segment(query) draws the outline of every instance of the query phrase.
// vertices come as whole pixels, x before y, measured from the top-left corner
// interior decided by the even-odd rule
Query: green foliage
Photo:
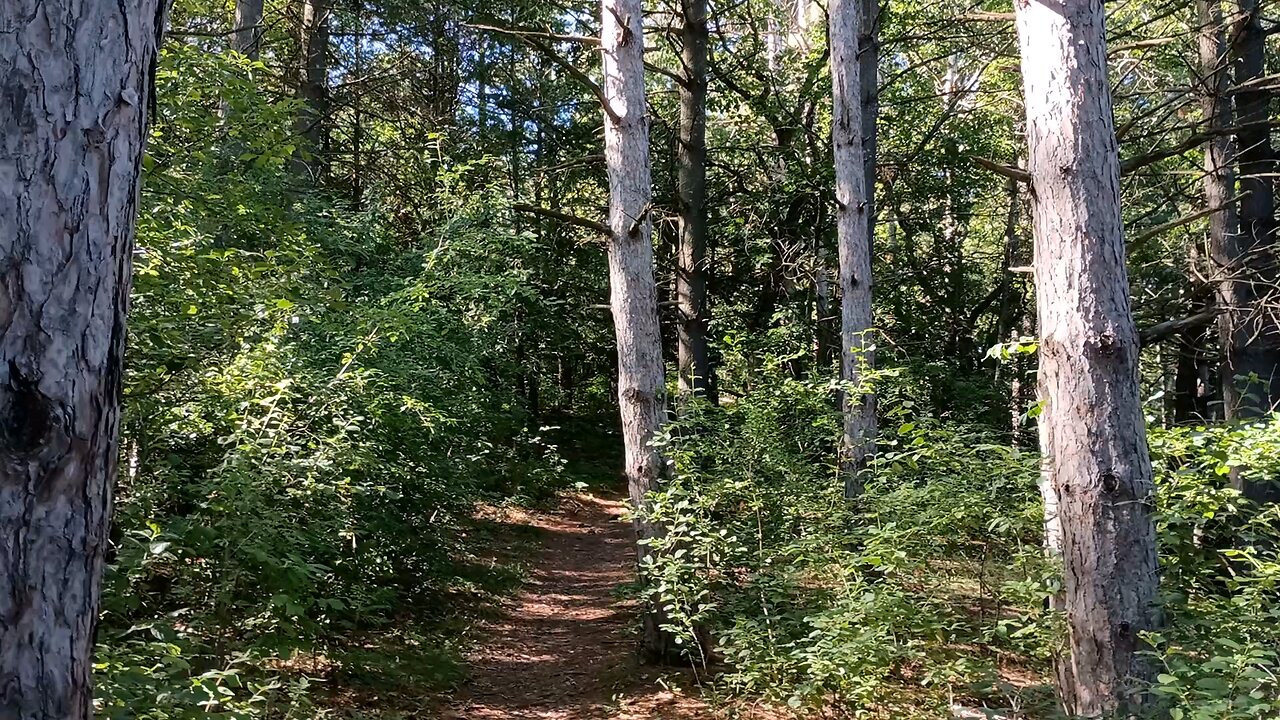
[[[911,405],[887,408],[894,423],[883,433],[865,498],[846,503],[830,462],[839,424],[828,382],[773,377],[749,397],[717,410],[707,408],[676,428],[664,445],[675,465],[675,477],[653,496],[649,518],[665,529],[645,570],[648,587],[665,604],[674,632],[691,645],[699,641],[698,625],[714,640],[715,648],[696,647],[695,658],[711,654],[728,664],[718,683],[729,691],[772,698],[798,708],[833,705],[859,714],[894,697],[914,697],[921,717],[944,711],[949,693],[995,692],[993,681],[1001,653],[1020,652],[1033,670],[1043,670],[1057,621],[1039,608],[1054,586],[1040,549],[1035,459],[987,438],[981,429],[948,426],[915,414]],[[976,654],[959,649],[976,643],[988,648]]]
[[[1247,477],[1274,478],[1280,470],[1280,421],[1275,419],[1237,426],[1199,427],[1152,431],[1153,458],[1159,471],[1160,511],[1158,519],[1167,627],[1151,638],[1155,656],[1163,667],[1154,691],[1170,701],[1173,716],[1191,719],[1274,717],[1280,708],[1280,591],[1280,506],[1256,507],[1223,482],[1235,467]]]
[[[355,638],[373,629],[418,628],[429,635],[455,612],[506,582],[497,568],[478,575],[472,565],[471,514],[479,499],[540,499],[564,484],[564,460],[525,404],[519,385],[527,366],[516,359],[529,320],[556,312],[533,270],[542,251],[531,235],[494,231],[491,192],[458,193],[484,163],[455,162],[432,188],[433,218],[416,237],[404,238],[376,211],[359,212],[316,189],[300,195],[291,172],[293,101],[272,102],[250,81],[264,66],[180,43],[167,47],[157,77],[162,105],[152,133],[138,231],[121,482],[116,501],[114,554],[106,575],[97,670],[99,713],[107,718],[312,717],[316,680],[373,663]],[[457,681],[452,650],[419,658],[411,681],[424,689]],[[419,641],[430,647],[454,647],[433,637]]]

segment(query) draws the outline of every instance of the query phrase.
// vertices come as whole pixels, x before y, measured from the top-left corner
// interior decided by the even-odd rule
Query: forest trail
[[[635,658],[636,605],[619,596],[615,590],[633,579],[634,555],[630,526],[621,519],[626,505],[621,500],[585,493],[563,495],[557,509],[544,513],[521,513],[512,520],[536,529],[542,543],[526,586],[483,631],[481,640],[467,658],[468,680],[442,715],[445,720],[709,720],[715,716],[705,704],[680,689],[661,683],[662,673],[638,667]]]

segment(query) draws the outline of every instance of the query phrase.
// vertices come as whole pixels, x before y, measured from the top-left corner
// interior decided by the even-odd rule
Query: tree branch
[[[1144,231],[1131,238],[1129,242],[1130,248],[1140,245],[1155,236],[1167,231],[1190,223],[1218,212],[1234,204],[1250,192],[1249,191],[1236,195],[1217,206],[1206,208],[1159,225]]]
[[[613,233],[610,228],[603,223],[576,215],[524,203],[513,203],[511,207],[513,211],[528,214],[536,215],[556,220],[569,225],[591,230],[608,237]]]
[[[1139,342],[1141,347],[1145,347],[1155,344],[1186,331],[1202,327],[1213,321],[1220,314],[1221,310],[1217,308],[1212,308],[1187,317],[1161,322],[1143,329],[1139,330]]]
[[[1021,168],[1000,164],[992,160],[977,156],[969,156],[973,161],[981,167],[998,175],[1020,182],[1029,184],[1031,181],[1031,176],[1027,171]]]
[[[621,122],[621,118],[612,108],[601,86],[594,81],[584,72],[559,54],[550,46],[538,38],[544,33],[537,33],[531,34],[527,31],[515,30],[493,26],[477,25],[467,25],[473,28],[516,37],[540,52],[551,61],[592,92],[605,112],[615,123]]]

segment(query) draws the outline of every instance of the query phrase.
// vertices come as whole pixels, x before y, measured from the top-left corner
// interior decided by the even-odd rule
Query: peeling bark
[[[75,720],[91,716],[91,657],[117,465],[122,364],[137,197],[158,40],[164,24],[164,4],[156,0],[122,0],[116,4],[73,0],[6,0],[0,7],[0,353],[0,718],[7,720]]]

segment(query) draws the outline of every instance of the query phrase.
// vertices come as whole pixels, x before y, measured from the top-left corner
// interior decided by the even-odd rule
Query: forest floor
[[[533,528],[540,545],[523,588],[480,630],[479,640],[466,656],[466,680],[440,715],[445,720],[709,720],[716,716],[691,687],[691,673],[640,667],[636,661],[637,606],[619,591],[633,580],[634,556],[630,527],[622,518],[625,502],[611,496],[583,492],[562,495],[555,509],[539,512],[491,508],[490,521]]]

